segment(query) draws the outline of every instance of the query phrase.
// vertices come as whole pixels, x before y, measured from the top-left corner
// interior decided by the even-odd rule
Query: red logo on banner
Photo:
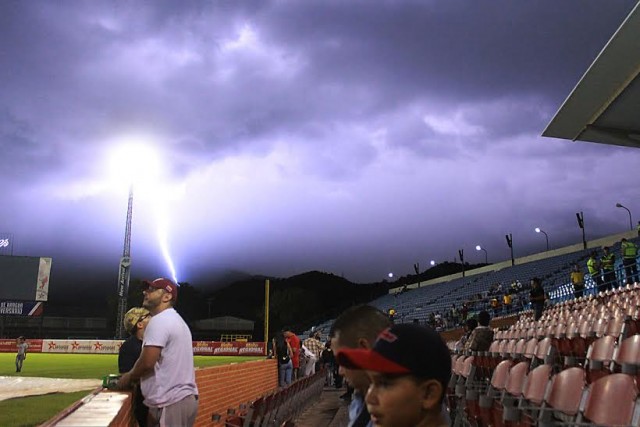
[[[51,341],[48,344],[48,348],[49,350],[57,348],[56,347],[56,343]]]
[[[80,346],[80,345],[81,344],[76,341],[74,341],[71,345],[73,350],[77,350]]]
[[[94,342],[94,350],[101,350],[102,348],[102,344],[100,342],[96,342],[95,344]]]

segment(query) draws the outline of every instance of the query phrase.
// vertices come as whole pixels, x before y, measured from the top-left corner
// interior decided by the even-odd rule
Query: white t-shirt
[[[151,318],[144,333],[143,346],[154,346],[162,348],[160,357],[154,366],[153,373],[141,378],[141,388],[145,405],[155,408],[162,408],[177,402],[188,396],[198,394],[195,377],[191,332],[181,316],[172,308],[168,308]]]

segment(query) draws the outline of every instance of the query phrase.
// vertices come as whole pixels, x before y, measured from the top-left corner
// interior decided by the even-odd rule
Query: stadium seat
[[[640,411],[634,411],[636,407],[638,395],[638,391],[634,378],[624,374],[612,374],[601,378],[589,386],[587,399],[583,413],[583,418],[578,421],[585,421],[597,424],[603,426],[637,426],[640,420]]]
[[[518,427],[530,427],[535,425],[540,409],[542,405],[552,372],[552,367],[549,365],[541,365],[531,371],[526,378],[522,392],[522,397],[518,403],[519,417]]]
[[[611,336],[604,336],[604,337],[597,339],[590,347],[587,354],[587,374],[586,378],[588,383],[592,383],[603,376],[607,375],[611,372],[610,367],[611,361],[613,360],[615,345],[615,338]]]
[[[616,367],[616,371],[626,374],[636,376],[636,379],[640,385],[640,335],[635,335],[628,338],[621,342],[614,360]]]
[[[481,395],[479,399],[480,415],[479,419],[484,425],[488,425],[492,423],[493,417],[492,415],[494,404],[501,396],[506,384],[510,369],[513,365],[512,360],[504,360],[497,365],[493,372],[490,384],[485,395]]]
[[[505,425],[505,422],[512,422],[518,420],[516,404],[521,397],[524,383],[529,366],[529,362],[520,362],[513,366],[509,371],[504,390],[500,404],[494,406],[494,425],[499,426]]]
[[[557,420],[570,423],[576,420],[585,387],[585,373],[583,369],[578,367],[572,367],[564,370],[552,377],[549,392],[545,400],[547,406],[541,410],[540,421],[546,423]]]

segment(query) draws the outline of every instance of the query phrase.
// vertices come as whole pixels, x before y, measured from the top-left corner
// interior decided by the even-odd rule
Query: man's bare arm
[[[118,383],[118,388],[127,388],[133,380],[137,380],[144,376],[154,369],[155,364],[159,359],[163,348],[155,346],[144,346],[140,355],[133,367],[130,371],[122,375]]]

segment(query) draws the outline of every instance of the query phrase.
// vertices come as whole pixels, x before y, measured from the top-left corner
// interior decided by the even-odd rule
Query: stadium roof
[[[640,148],[640,3],[638,3],[613,36],[583,76],[544,131],[542,136]]]

